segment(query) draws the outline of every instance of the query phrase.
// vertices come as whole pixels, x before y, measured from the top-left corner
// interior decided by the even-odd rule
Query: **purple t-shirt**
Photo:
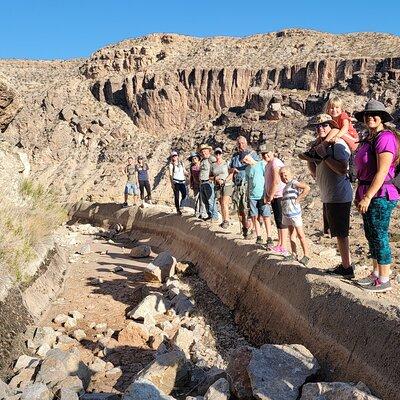
[[[392,153],[393,157],[393,161],[386,176],[385,181],[391,180],[395,175],[395,161],[398,149],[398,144],[394,133],[390,131],[382,131],[378,136],[375,142],[375,147],[368,143],[365,143],[360,146],[355,156],[354,161],[358,179],[364,181],[372,182],[373,179],[377,171],[377,158],[374,151],[378,154],[386,152]],[[374,197],[386,197],[390,200],[398,200],[400,197],[397,189],[392,183],[384,183]],[[356,201],[360,201],[367,191],[370,184],[359,184],[356,193]]]

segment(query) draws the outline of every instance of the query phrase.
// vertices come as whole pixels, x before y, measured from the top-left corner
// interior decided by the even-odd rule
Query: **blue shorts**
[[[258,216],[269,217],[272,215],[271,212],[271,207],[269,204],[265,204],[263,198],[262,198],[258,200],[253,199],[249,199],[249,206],[250,208],[249,213],[250,217],[256,217]]]
[[[138,195],[138,189],[136,184],[128,182],[125,187],[125,194],[134,195]]]

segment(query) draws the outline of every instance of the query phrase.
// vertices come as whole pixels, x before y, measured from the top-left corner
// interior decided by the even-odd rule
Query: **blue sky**
[[[55,59],[64,59],[86,57],[101,47],[124,39],[136,37],[155,32],[179,33],[203,37],[219,35],[240,36],[269,32],[291,27],[307,28],[336,33],[364,31],[386,32],[400,35],[400,1],[378,1],[382,8],[372,7],[370,1],[288,0],[220,0],[166,0],[162,1],[106,0],[0,0],[0,12],[2,16],[0,27],[0,58]]]

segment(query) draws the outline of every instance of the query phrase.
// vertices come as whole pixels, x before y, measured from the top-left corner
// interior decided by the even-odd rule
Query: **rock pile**
[[[319,368],[318,361],[304,346],[297,344],[274,345],[268,343],[257,349],[246,344],[232,349],[228,358],[224,358],[213,344],[213,333],[201,313],[189,279],[196,278],[194,266],[184,262],[178,262],[170,252],[162,252],[147,267],[143,276],[150,284],[143,289],[143,298],[127,315],[130,320],[123,329],[115,332],[104,323],[86,321],[85,315],[77,310],[55,316],[52,326],[30,326],[26,332],[26,354],[21,355],[15,362],[12,375],[6,383],[0,380],[0,399],[17,400],[48,400],[52,399],[71,400],[138,400],[142,399],[163,400],[226,400],[234,398],[239,400],[264,399],[286,400],[291,399],[316,400],[322,398],[376,400],[364,384],[314,382]],[[131,350],[151,353],[151,359],[141,357],[124,359]],[[117,382],[125,381],[123,393],[116,390]],[[102,394],[93,390],[101,385]]]

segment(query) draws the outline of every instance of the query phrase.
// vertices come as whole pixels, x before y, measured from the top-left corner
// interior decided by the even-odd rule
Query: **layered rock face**
[[[345,109],[350,112],[362,106],[367,97],[377,97],[393,111],[398,109],[400,58],[400,39],[394,36],[378,34],[333,35],[301,30],[289,30],[239,39],[223,37],[201,39],[178,35],[156,34],[119,43],[99,50],[86,60],[60,61],[0,61],[0,74],[5,77],[0,103],[0,121],[4,139],[28,153],[34,176],[57,190],[65,201],[85,200],[121,200],[125,177],[122,170],[128,156],[143,155],[147,157],[157,198],[163,200],[171,198],[165,167],[170,149],[175,148],[185,153],[204,141],[221,145],[230,151],[238,134],[245,134],[253,146],[269,137],[286,143],[282,136],[292,138],[299,135],[298,121],[321,110],[328,91],[333,88],[345,100]]]

